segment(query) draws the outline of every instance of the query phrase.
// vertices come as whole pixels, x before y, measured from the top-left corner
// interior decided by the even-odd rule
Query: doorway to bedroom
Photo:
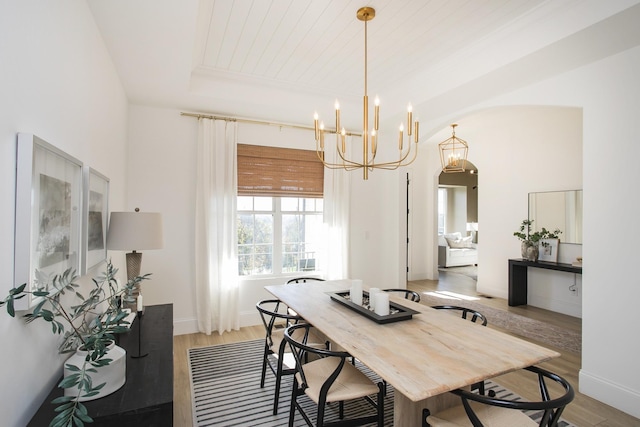
[[[438,219],[437,223],[438,245],[438,270],[442,272],[465,275],[477,282],[478,246],[479,242],[478,205],[478,171],[474,164],[468,161],[465,172],[449,173],[441,173],[439,177],[438,192]]]

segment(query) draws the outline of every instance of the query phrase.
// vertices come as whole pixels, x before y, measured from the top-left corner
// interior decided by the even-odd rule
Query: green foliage
[[[65,389],[70,388],[78,390],[78,396],[65,396],[54,399],[51,403],[58,405],[55,410],[57,414],[50,423],[50,427],[82,427],[86,423],[93,422],[85,407],[78,399],[82,397],[96,396],[106,383],[93,385],[91,374],[97,372],[95,368],[109,365],[112,360],[106,357],[108,347],[115,339],[115,334],[127,331],[128,322],[124,319],[129,315],[121,309],[120,300],[124,294],[131,295],[132,290],[143,280],[148,279],[150,274],[140,276],[128,281],[124,287],[120,288],[116,279],[117,270],[109,260],[106,266],[106,271],[93,279],[93,286],[86,298],[78,291],[79,285],[75,283],[78,277],[74,270],[70,269],[51,278],[36,270],[35,289],[31,290],[24,284],[10,290],[8,294],[0,303],[0,307],[6,305],[7,314],[15,318],[15,301],[30,294],[40,299],[30,312],[22,315],[26,322],[30,323],[39,319],[50,324],[54,335],[62,334],[62,339],[57,351],[61,353],[73,352],[79,348],[86,351],[87,355],[81,367],[66,363],[66,368],[72,372],[59,383],[58,387]],[[77,305],[64,306],[63,297],[68,294],[75,296],[80,301]]]
[[[540,231],[531,232],[533,220],[524,219],[521,225],[519,231],[513,233],[513,235],[526,244],[530,246],[539,244],[541,239],[558,238],[562,231],[559,229],[557,229],[552,232],[543,227]],[[526,227],[526,233],[524,232]]]

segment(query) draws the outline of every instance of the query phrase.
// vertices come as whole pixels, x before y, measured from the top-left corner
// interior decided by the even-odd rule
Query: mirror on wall
[[[543,227],[549,230],[554,230],[557,228],[561,230],[560,241],[562,243],[582,244],[582,224],[583,190],[571,190],[565,191],[533,192],[529,194],[529,219],[534,221],[532,227],[532,231],[538,231]]]

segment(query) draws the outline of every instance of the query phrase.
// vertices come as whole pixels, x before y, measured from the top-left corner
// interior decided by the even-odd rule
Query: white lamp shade
[[[161,249],[163,246],[163,236],[162,217],[160,213],[140,212],[111,212],[109,226],[107,236],[107,248],[110,250],[140,250]]]

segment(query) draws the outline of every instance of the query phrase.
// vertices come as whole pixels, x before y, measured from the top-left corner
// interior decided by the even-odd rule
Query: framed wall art
[[[17,141],[15,248],[14,271],[14,285],[18,286],[27,283],[30,290],[45,286],[54,275],[63,273],[66,269],[72,269],[79,273],[81,256],[82,171],[83,163],[33,134],[19,133]],[[38,299],[29,296],[16,301],[16,310],[25,310],[36,304]]]
[[[83,173],[84,182],[83,189],[83,211],[82,218],[83,224],[82,228],[83,232],[82,242],[83,246],[82,267],[82,274],[87,274],[87,271],[105,261],[107,256],[106,239],[106,234],[108,222],[109,179],[97,171],[92,168],[85,166]]]
[[[539,253],[538,260],[541,261],[557,262],[558,256],[559,243],[559,239],[555,239],[540,239]]]

